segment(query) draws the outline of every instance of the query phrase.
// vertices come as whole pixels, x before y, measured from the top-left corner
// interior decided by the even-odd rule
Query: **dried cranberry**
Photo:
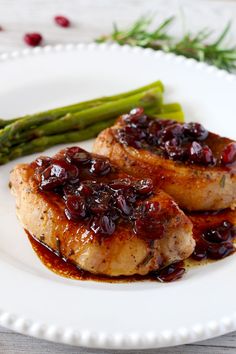
[[[142,195],[146,195],[152,193],[153,191],[153,183],[151,179],[144,179],[146,180],[141,180],[135,183],[135,190],[138,194]]]
[[[91,212],[97,214],[102,213],[109,210],[109,203],[111,199],[111,195],[110,194],[103,191],[101,191],[93,197],[90,201],[89,208]]]
[[[26,35],[25,33],[24,39],[25,43],[30,46],[35,47],[40,45],[42,41],[42,39],[43,39],[41,34],[37,33],[27,33]]]
[[[203,235],[204,238],[209,242],[216,243],[220,243],[228,240],[230,235],[228,231],[223,233],[216,229],[210,229],[212,230],[207,230]]]
[[[147,142],[151,145],[157,145],[158,143],[159,133],[163,126],[162,125],[159,121],[155,120],[151,120],[147,129]]]
[[[63,188],[63,196],[65,200],[69,197],[67,196],[75,195],[79,195],[77,186],[72,184],[67,183]]]
[[[102,176],[106,175],[111,172],[111,167],[110,163],[108,159],[96,158],[91,161],[90,173],[98,176]]]
[[[139,117],[143,115],[144,113],[144,109],[141,107],[136,107],[138,108],[134,108],[130,111],[130,115],[134,117],[135,116]]]
[[[224,149],[221,156],[221,163],[224,165],[228,165],[233,163],[236,162],[236,144],[235,142],[231,142],[233,143],[228,144]]]
[[[135,123],[139,121],[139,118],[143,116],[144,114],[144,109],[142,107],[138,107],[133,109],[127,114],[122,115],[122,120],[126,122],[127,123]]]
[[[146,115],[140,115],[142,116],[136,115],[132,115],[130,114],[124,118],[125,122],[128,123],[128,126],[134,128],[141,129],[139,128],[144,129],[148,127],[150,120]]]
[[[103,216],[95,217],[94,217],[91,223],[91,228],[94,232],[96,234],[110,235],[114,233],[115,229],[115,225],[114,221],[110,217],[106,215],[101,215]]]
[[[77,189],[77,192],[81,195],[82,195],[87,198],[88,197],[92,195],[93,191],[93,187],[91,182],[87,181],[88,182],[84,181],[83,182],[82,181]]]
[[[40,167],[47,167],[49,166],[51,162],[51,158],[49,157],[45,157],[44,156],[37,158],[35,161],[37,166]]]
[[[123,121],[125,124],[121,128],[117,129],[116,137],[120,143],[139,149],[143,148],[145,149],[149,148],[153,152],[157,154],[166,156],[170,159],[183,162],[195,163],[205,165],[215,165],[216,161],[210,148],[206,145],[203,146],[199,143],[207,138],[209,133],[200,123],[191,123],[179,124],[178,122],[170,120],[157,120],[146,116],[142,110],[135,109],[133,114],[130,113],[123,116]]]
[[[131,213],[131,209],[127,202],[127,201],[123,195],[119,195],[117,198],[116,203],[118,209],[125,215],[130,215]]]
[[[215,160],[211,149],[206,145],[205,146],[201,146],[198,142],[194,141],[193,141],[190,146],[189,149],[189,161],[193,163],[197,163],[205,165],[213,165],[215,164]]]
[[[77,165],[86,164],[90,162],[91,158],[91,154],[90,154],[84,150],[78,147],[71,147],[66,150],[65,153],[66,160],[71,163],[75,163]]]
[[[187,155],[187,150],[179,144],[175,137],[174,138],[170,140],[165,142],[164,147],[165,156],[166,154],[170,159],[183,161],[186,159]]]
[[[146,130],[144,129],[140,129],[139,127],[127,124],[124,128],[118,129],[117,133],[117,137],[119,141],[123,144],[131,146],[139,149],[140,148],[142,147],[142,140],[145,139],[146,135]],[[135,118],[136,120],[136,117],[132,118],[134,119]]]
[[[137,201],[138,197],[138,195],[132,185],[129,189],[123,189],[123,191],[122,192],[126,199],[129,203],[133,204]]]
[[[45,169],[42,173],[41,178],[41,189],[44,190],[51,190],[54,188],[64,184],[67,181],[73,181],[73,179],[77,179],[79,174],[79,172],[78,168],[74,165],[69,164],[69,163],[64,160],[54,159],[53,161],[52,159],[52,164]]]
[[[205,140],[208,136],[209,133],[208,132],[201,124],[197,123],[185,123],[183,126],[183,132],[185,136],[186,137],[195,140],[200,141]]]
[[[84,198],[83,198],[79,196],[68,196],[67,200],[66,201],[66,206],[65,213],[68,219],[71,220],[78,220],[82,218],[85,218],[86,214],[86,204]]]
[[[201,243],[197,243],[195,247],[194,251],[191,256],[194,260],[200,261],[207,258],[207,246]]]
[[[161,215],[160,204],[157,202],[148,202],[141,204],[137,209],[134,218],[135,218],[134,225],[134,229],[136,234],[141,237],[151,239],[159,239],[163,237],[164,235],[164,226],[163,221]]]
[[[131,185],[131,180],[129,178],[125,178],[123,179],[113,180],[109,185],[109,187],[113,189],[114,190],[124,190],[128,189]]]
[[[183,136],[183,127],[181,124],[175,123],[175,124],[165,127],[161,132],[159,140],[159,144],[163,144],[167,141],[172,140],[173,138],[177,140],[177,141],[181,141]]]
[[[57,24],[62,27],[69,27],[70,25],[70,21],[67,17],[63,16],[56,16],[55,15],[54,20],[56,23]]]
[[[223,242],[225,243],[215,244],[209,244],[207,251],[208,258],[213,259],[215,260],[224,258],[228,256],[234,252],[236,250],[231,242]]]
[[[182,262],[176,262],[154,273],[157,280],[158,280],[161,282],[170,282],[175,281],[179,279],[183,276],[185,272],[185,268],[183,267]]]
[[[233,226],[230,231],[230,233],[231,239],[235,239],[236,237],[236,226]]]
[[[206,230],[203,234],[203,238],[207,240],[208,242],[219,243],[227,241],[231,238],[231,230],[233,226],[230,222],[226,221],[224,221],[217,227]]]

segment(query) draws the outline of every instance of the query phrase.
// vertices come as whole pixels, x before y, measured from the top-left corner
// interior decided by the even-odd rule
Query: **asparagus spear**
[[[55,135],[49,136],[45,136],[38,138],[26,143],[23,143],[11,149],[9,154],[5,155],[0,155],[0,165],[5,164],[10,161],[23,156],[37,152],[41,152],[55,145],[59,144],[77,142],[93,138],[101,131],[106,128],[110,126],[114,123],[114,119],[110,119],[110,120],[98,122],[94,124],[94,125],[79,131],[69,132],[62,134]]]
[[[145,111],[147,114],[153,116],[151,115],[163,114],[177,112],[182,111],[182,108],[180,104],[178,103],[170,103],[166,104],[162,104],[164,105],[148,108]]]
[[[75,129],[82,129],[88,126],[96,123],[100,121],[104,121],[119,116],[119,115],[127,112],[133,108],[139,106],[145,107],[162,106],[162,93],[160,88],[157,87],[143,93],[143,92],[114,101],[104,103],[99,106],[91,108],[75,113],[69,113],[53,122],[42,125],[37,128],[21,133],[21,129],[19,132],[10,126],[8,128],[4,133],[5,128],[0,135],[0,146],[2,147],[6,146],[10,147],[13,144],[25,142],[38,137],[51,135],[55,134],[64,133],[67,131]]]
[[[155,81],[155,82],[127,92],[111,96],[107,96],[70,105],[38,113],[21,117],[10,119],[11,120],[0,119],[0,129],[1,129],[13,123],[20,121],[21,122],[17,124],[11,128],[17,131],[28,129],[32,126],[35,126],[49,122],[63,116],[68,113],[73,113],[97,106],[106,102],[114,101],[116,100],[134,95],[138,93],[144,92],[153,88],[159,87],[162,93],[164,90],[164,84],[160,81]],[[22,119],[26,119],[26,121],[21,121]]]
[[[160,113],[170,113],[182,111],[182,108],[180,104],[175,102],[176,103],[172,103],[164,104],[162,105]]]
[[[174,120],[182,123],[183,121],[184,123],[184,112],[182,111],[175,111],[177,112],[162,113],[158,113],[153,115],[155,118],[159,119],[163,119]]]
[[[63,134],[59,134],[48,136],[43,136],[32,140],[28,142],[25,142],[6,150],[5,155],[1,149],[0,158],[0,165],[8,162],[19,157],[23,156],[37,152],[41,152],[50,147],[58,144],[65,143],[77,142],[95,137],[99,132],[106,128],[110,126],[114,123],[115,118],[104,121],[102,121],[78,131],[70,131]],[[160,113],[154,117],[157,119],[163,118],[164,119],[172,119],[178,121],[183,121],[183,111],[173,111],[168,113]],[[177,108],[177,106],[172,106],[175,107]]]

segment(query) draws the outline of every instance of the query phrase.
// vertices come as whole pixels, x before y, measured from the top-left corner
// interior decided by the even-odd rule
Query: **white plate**
[[[236,267],[236,257],[232,256],[222,261],[189,271],[185,277],[179,281],[167,284],[149,282],[118,284],[99,283],[90,281],[75,281],[59,277],[43,266],[34,253],[15,215],[14,199],[7,188],[9,173],[16,161],[0,168],[0,221],[1,225],[0,246],[0,277],[1,281],[0,302],[0,324],[26,334],[54,341],[89,347],[116,348],[150,348],[187,343],[223,334],[236,329],[236,306],[233,300],[236,293],[235,271]],[[235,117],[236,79],[226,73],[181,57],[135,48],[100,45],[91,45],[48,47],[2,56],[0,63],[0,117],[16,116],[107,94],[107,95],[126,90],[160,79],[166,84],[166,101],[178,101],[182,103],[188,120],[198,120],[211,130],[236,138]],[[36,156],[29,156],[16,162],[30,161]],[[90,149],[92,142],[84,142],[81,146]],[[48,155],[56,152],[60,147],[47,150]]]

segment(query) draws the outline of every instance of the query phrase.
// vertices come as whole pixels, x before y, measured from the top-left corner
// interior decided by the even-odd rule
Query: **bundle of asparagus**
[[[40,152],[54,145],[64,143],[77,142],[95,137],[102,130],[112,125],[118,116],[129,111],[135,107],[143,107],[147,113],[157,118],[172,119],[179,121],[183,121],[183,113],[180,105],[177,103],[163,104],[163,95],[164,87],[161,81],[157,81],[150,84],[131,91],[112,96],[99,98],[35,114],[25,116],[8,120],[0,119],[0,164],[4,164],[16,158],[36,152]]]

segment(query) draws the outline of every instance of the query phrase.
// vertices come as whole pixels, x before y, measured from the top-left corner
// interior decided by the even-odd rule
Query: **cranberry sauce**
[[[195,213],[189,216],[193,224],[193,234],[196,241],[196,246],[194,251],[191,257],[195,260],[200,261],[206,259],[216,260],[224,258],[231,254],[235,252],[234,241],[236,237],[236,233],[235,218],[234,211],[226,210],[215,212]]]
[[[107,237],[115,232],[118,223],[122,222],[129,223],[137,235],[143,238],[157,239],[162,237],[164,233],[162,225],[162,217],[165,217],[159,203],[145,200],[153,194],[153,185],[151,179],[135,180],[127,177],[115,179],[120,176],[115,167],[111,165],[109,159],[102,157],[93,155],[85,151],[78,147],[73,147],[67,149],[57,157],[53,158],[43,157],[36,160],[36,169],[35,174],[39,183],[40,190],[44,192],[54,192],[62,198],[66,217],[74,222],[82,220],[86,222],[86,224],[94,233]]]
[[[225,166],[231,164],[236,161],[236,143],[232,142],[225,147],[220,158],[217,159],[214,155],[211,148],[205,143],[209,133],[200,123],[186,123],[182,124],[172,120],[157,120],[147,116],[142,108],[136,108],[121,117],[122,124],[121,128],[117,129],[116,136],[117,139],[120,143],[131,146],[137,149],[147,149],[164,157],[173,160],[193,164],[197,164],[205,166],[215,166],[216,164]]]
[[[61,257],[51,249],[44,244],[36,238],[31,235],[27,230],[25,230],[28,236],[28,238],[35,252],[44,265],[53,272],[61,276],[72,279],[77,280],[89,280],[107,282],[111,283],[124,282],[131,282],[148,280],[152,281],[169,282],[174,281],[182,277],[185,271],[183,267],[183,262],[177,262],[170,265],[158,271],[150,273],[144,276],[135,274],[131,276],[125,276],[111,277],[104,275],[100,275],[91,273],[80,268],[73,264],[69,261]]]

